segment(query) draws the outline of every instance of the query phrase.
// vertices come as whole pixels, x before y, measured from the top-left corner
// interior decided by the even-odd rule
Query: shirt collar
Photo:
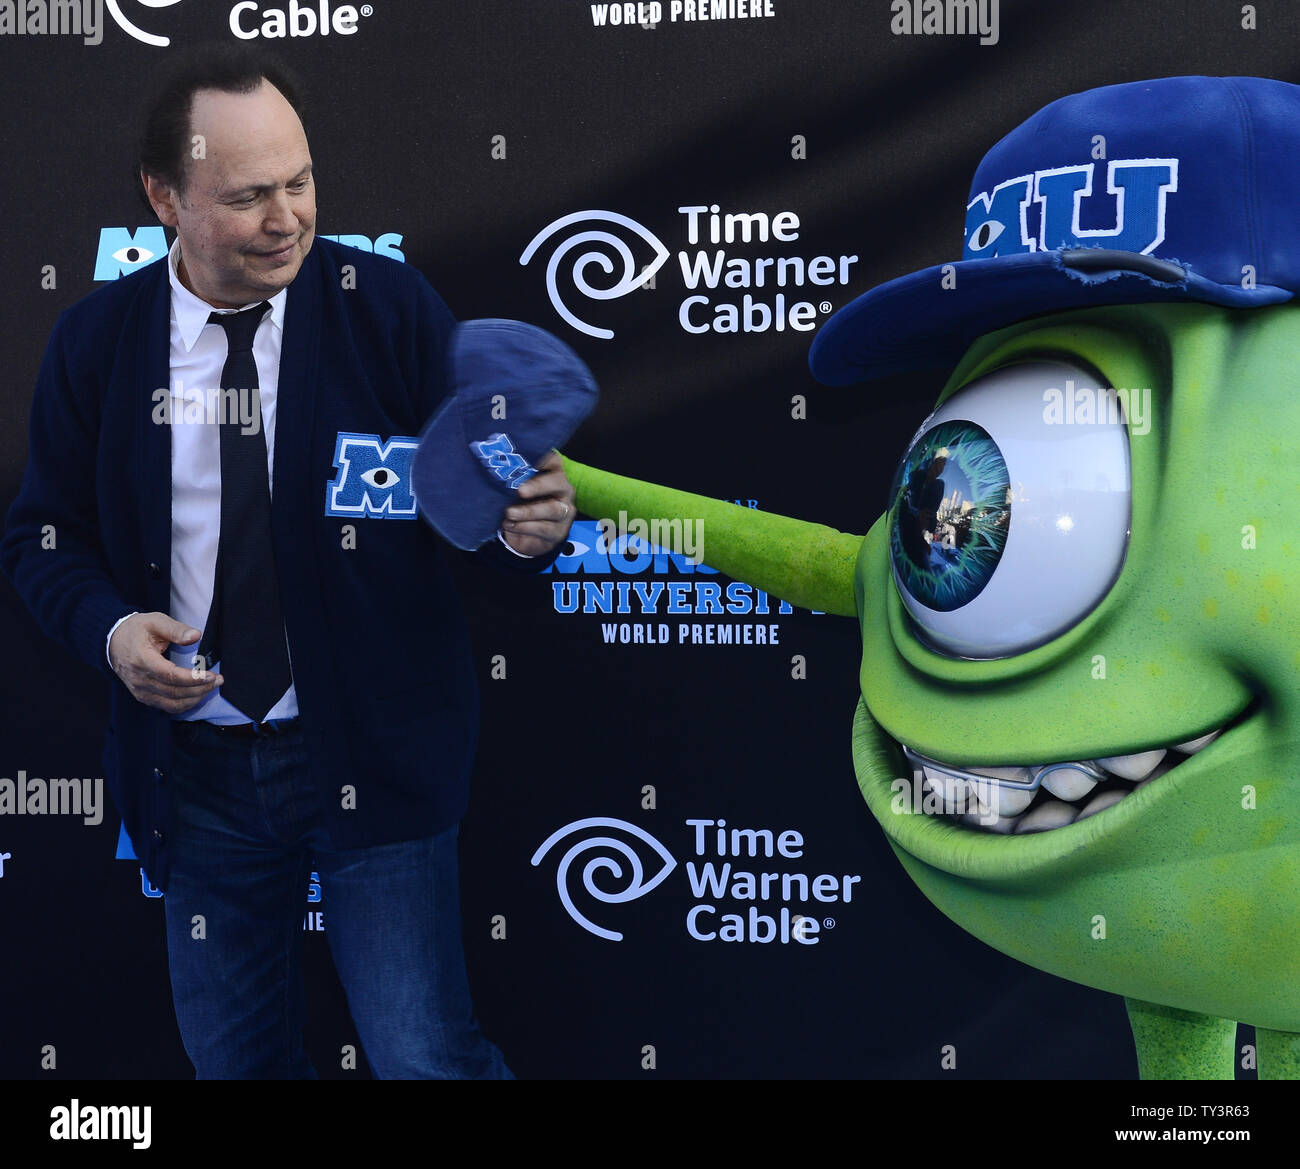
[[[171,301],[173,318],[181,341],[186,351],[190,351],[196,343],[212,312],[216,310],[184,286],[178,275],[178,264],[180,256],[180,242],[178,237],[170,248],[167,259],[172,296]],[[287,293],[287,287],[267,299],[271,306],[269,317],[273,327],[282,333]],[[252,300],[249,305],[261,302]]]

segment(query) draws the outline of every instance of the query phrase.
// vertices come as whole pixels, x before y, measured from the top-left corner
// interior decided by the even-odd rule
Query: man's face
[[[313,241],[316,209],[311,159],[303,126],[292,107],[276,88],[264,81],[257,90],[243,95],[203,89],[194,94],[191,112],[191,157],[187,158],[183,194],[147,175],[144,180],[151,202],[163,223],[176,228],[180,243],[182,283],[213,307],[237,307],[272,296],[293,281]]]

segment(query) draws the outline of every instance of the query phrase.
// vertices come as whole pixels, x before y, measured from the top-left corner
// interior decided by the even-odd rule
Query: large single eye
[[[921,426],[897,472],[891,492],[890,549],[895,582],[923,640],[941,653],[979,659],[1006,657],[1048,642],[1084,618],[1108,592],[1123,565],[1129,531],[1130,481],[1128,438],[1121,396],[1084,370],[1063,363],[1037,362],[1004,367],[952,394]]]

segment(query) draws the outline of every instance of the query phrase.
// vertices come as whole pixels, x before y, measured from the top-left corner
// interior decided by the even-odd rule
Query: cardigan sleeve
[[[8,512],[0,553],[0,565],[43,631],[96,669],[111,674],[105,653],[105,638],[115,623],[135,609],[123,600],[111,581],[99,535],[97,497],[99,409],[93,378],[78,377],[69,365],[66,312],[55,325],[38,375],[29,428],[29,456],[18,495]]]

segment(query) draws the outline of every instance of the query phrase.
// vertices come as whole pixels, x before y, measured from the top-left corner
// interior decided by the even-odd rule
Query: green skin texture
[[[800,606],[859,618],[863,653],[852,752],[861,792],[910,877],[947,917],[994,948],[1046,972],[1125,996],[1143,1078],[1234,1078],[1236,1020],[1255,1025],[1259,1075],[1268,1078],[1300,1078],[1300,792],[1291,770],[1300,742],[1300,553],[1295,516],[1300,506],[1300,407],[1294,365],[1300,350],[1300,307],[1235,310],[1182,304],[1104,307],[1039,318],[979,338],[953,373],[938,401],[1001,365],[1037,358],[1092,366],[1107,386],[1148,388],[1150,432],[1131,435],[1132,529],[1123,570],[1093,610],[1049,644],[999,660],[946,658],[918,641],[893,581],[884,515],[862,537],[617,476],[565,460],[581,511],[596,518],[618,515],[701,521],[707,564]],[[897,743],[957,766],[1032,764],[1129,754],[1192,739],[1239,720],[1208,747],[1112,807],[1067,827],[1025,836],[998,836],[895,807],[893,781],[909,775]]]

